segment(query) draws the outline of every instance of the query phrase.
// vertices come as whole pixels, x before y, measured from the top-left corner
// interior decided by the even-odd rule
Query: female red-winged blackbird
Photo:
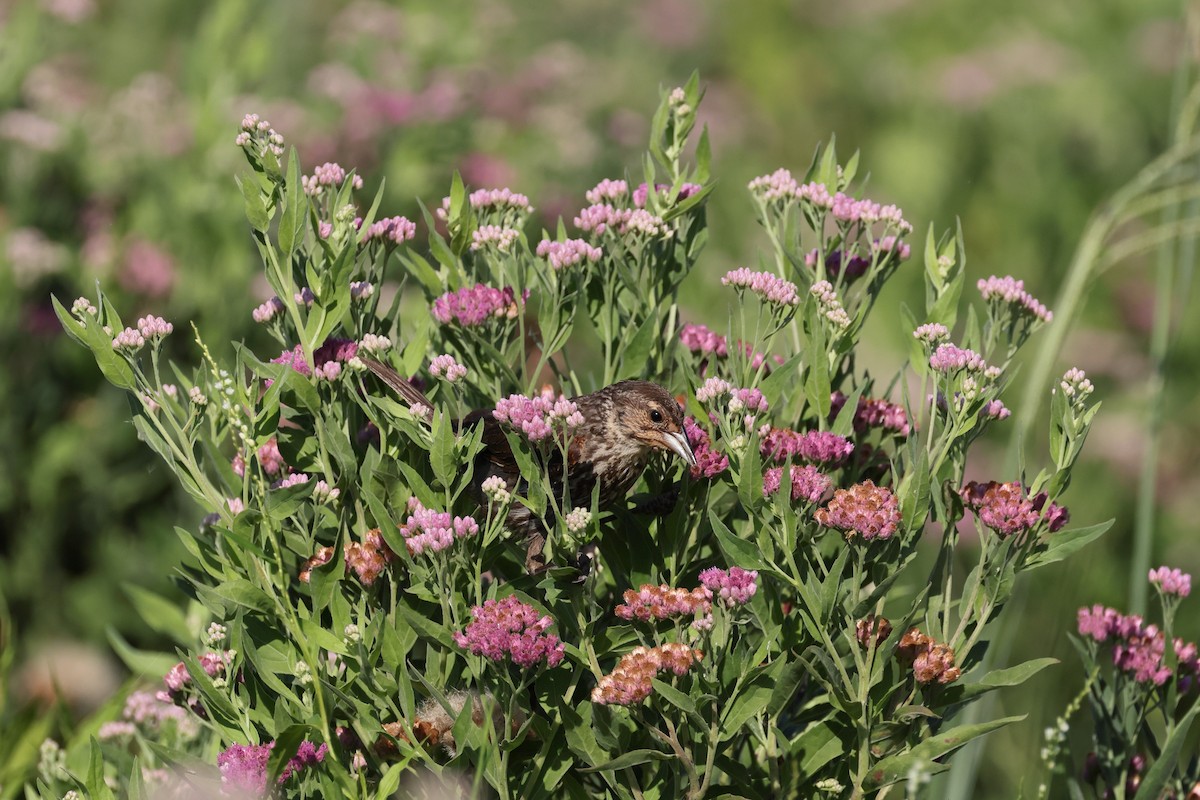
[[[612,384],[593,393],[572,398],[585,422],[575,431],[568,446],[565,472],[571,496],[576,502],[588,503],[598,485],[599,508],[606,509],[622,501],[639,477],[653,451],[674,452],[690,466],[697,464],[683,427],[683,410],[666,389],[648,381],[628,380]],[[473,411],[455,424],[458,431],[483,424],[483,448],[476,460],[471,489],[477,501],[483,504],[482,483],[490,477],[500,476],[510,492],[522,493],[520,472],[506,436],[489,409]],[[510,504],[505,523],[510,530],[529,538],[526,566],[532,571],[545,565],[542,552],[547,524],[522,503]],[[413,408],[415,413],[433,417],[433,404],[415,387],[387,365],[367,359],[366,365]],[[561,498],[564,469],[561,460],[552,458],[545,465],[553,492]]]

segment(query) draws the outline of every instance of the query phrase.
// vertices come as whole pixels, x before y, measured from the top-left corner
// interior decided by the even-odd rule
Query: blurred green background
[[[161,312],[184,333],[193,319],[210,344],[239,339],[265,345],[249,313],[265,296],[234,177],[243,166],[233,139],[243,113],[258,112],[299,149],[306,170],[329,159],[361,171],[369,193],[386,176],[385,213],[416,216],[416,197],[436,205],[457,168],[473,186],[507,186],[530,195],[546,227],[582,206],[584,190],[637,164],[660,87],[680,84],[697,68],[708,90],[702,117],[710,125],[718,187],[710,205],[711,242],[684,299],[695,321],[724,325],[718,271],[754,262],[759,240],[744,184],[780,166],[803,172],[818,141],[835,135],[843,157],[860,149],[872,199],[899,204],[920,233],[963,223],[971,277],[1013,273],[1051,307],[1090,211],[1167,145],[1174,76],[1188,54],[1181,4],[1164,0],[965,1],[959,0],[693,1],[523,3],[515,0],[381,2],[94,0],[10,0],[0,3],[0,591],[12,619],[0,642],[16,660],[4,714],[50,689],[35,663],[77,641],[103,660],[109,626],[136,644],[155,643],[120,589],[128,581],[165,591],[178,549],[172,525],[195,526],[200,515],[179,493],[128,424],[126,399],[103,381],[87,353],[64,338],[49,307],[51,291],[68,301],[101,285],[128,316]],[[1037,573],[1009,630],[1008,662],[1054,654],[1065,663],[1001,700],[1004,713],[1031,713],[1030,721],[987,739],[974,797],[1012,797],[1035,768],[1042,730],[1083,684],[1066,636],[1082,603],[1127,604],[1136,483],[1143,447],[1155,265],[1150,257],[1118,265],[1095,281],[1057,369],[1084,367],[1105,403],[1066,503],[1080,524],[1117,518],[1113,531],[1064,565]],[[1185,313],[1170,355],[1153,561],[1199,571],[1196,392],[1200,353],[1195,322]],[[922,302],[917,265],[898,276],[868,330],[866,363],[888,377],[906,354],[897,304]],[[1007,479],[1003,432],[980,451],[973,477]],[[195,350],[187,335],[172,337],[173,354],[194,363]],[[1026,457],[1036,472],[1046,441],[1040,432]],[[1184,636],[1200,633],[1185,605]]]

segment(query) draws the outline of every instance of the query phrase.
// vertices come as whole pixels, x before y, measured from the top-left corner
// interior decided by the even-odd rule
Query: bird
[[[683,409],[666,388],[645,380],[622,380],[591,393],[570,398],[582,416],[584,423],[572,432],[566,451],[565,470],[561,456],[549,458],[544,465],[556,497],[562,495],[564,472],[571,498],[589,500],[598,486],[598,509],[610,509],[622,502],[644,470],[653,452],[667,452],[679,457],[691,468],[698,464],[685,431]],[[523,494],[520,470],[502,426],[493,416],[491,409],[478,409],[454,422],[454,429],[462,433],[482,424],[482,449],[476,457],[470,490],[475,500],[485,506],[482,484],[490,477],[499,476],[512,494]],[[544,548],[548,523],[522,503],[509,504],[504,522],[510,531],[527,539],[526,568],[532,573],[545,569]],[[415,414],[431,419],[435,408],[422,392],[388,365],[372,359],[363,359],[368,368],[407,403]]]

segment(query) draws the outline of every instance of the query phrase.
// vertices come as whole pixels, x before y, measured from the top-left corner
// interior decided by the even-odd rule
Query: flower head
[[[1149,580],[1163,595],[1171,595],[1182,598],[1190,595],[1191,581],[1191,576],[1176,568],[1172,569],[1166,566],[1162,566],[1149,572]]]
[[[471,517],[454,517],[448,512],[439,512],[425,507],[413,496],[408,503],[410,514],[407,520],[400,528],[400,533],[404,537],[410,554],[416,556],[426,553],[435,553],[447,549],[455,540],[477,535],[479,530],[478,523]]]
[[[724,571],[717,567],[711,567],[701,572],[699,577],[703,586],[728,606],[745,605],[757,591],[757,571],[748,571],[736,566]]]
[[[638,646],[621,658],[613,672],[601,678],[591,694],[592,702],[601,705],[631,705],[640,702],[650,695],[653,690],[652,681],[659,672],[667,671],[680,676],[686,674],[694,663],[704,655],[700,652],[680,643],[667,643],[653,648]]]
[[[759,296],[764,302],[782,307],[795,306],[799,303],[799,295],[796,285],[768,272],[756,272],[743,267],[729,272],[721,279],[723,285],[732,286],[740,291],[748,289]]]
[[[712,479],[725,471],[729,465],[728,457],[713,448],[708,434],[697,422],[694,418],[689,416],[684,419],[684,430],[697,462],[696,466],[690,468],[690,473],[693,479],[701,478]]]
[[[946,326],[939,323],[929,323],[919,326],[913,333],[913,337],[928,344],[936,344],[945,341],[949,336],[949,331]]]
[[[566,268],[578,265],[585,261],[593,263],[599,260],[604,252],[598,247],[593,246],[581,239],[568,239],[564,241],[543,240],[537,245],[536,255],[541,258],[545,258],[556,272]]]
[[[622,619],[652,622],[687,616],[703,616],[711,610],[712,593],[704,587],[689,590],[681,588],[673,588],[665,584],[660,585],[644,584],[636,590],[628,588],[623,595],[624,602],[615,608],[616,615]]]
[[[1010,306],[1020,314],[1045,323],[1052,322],[1053,314],[1032,295],[1025,291],[1023,281],[1007,276],[1000,278],[993,275],[988,278],[979,280],[976,285],[984,300]]]
[[[546,632],[554,622],[549,616],[541,615],[531,606],[511,595],[500,600],[491,599],[471,609],[472,620],[463,631],[455,634],[455,639],[459,646],[473,653],[494,661],[503,661],[507,658],[519,666],[529,668],[543,662],[550,667],[556,667],[564,658],[564,648],[556,635]]]
[[[824,500],[834,485],[832,478],[820,472],[815,466],[809,465],[804,466],[794,465],[791,468],[791,500],[796,501],[802,500],[809,504],[816,504]],[[763,496],[772,497],[781,487],[783,471],[782,466],[767,469],[763,477]]]
[[[277,297],[273,297],[256,307],[252,312],[252,319],[259,324],[268,322],[283,313],[285,307],[282,301]]]
[[[395,558],[395,554],[383,539],[381,532],[378,528],[366,531],[361,542],[348,541],[344,546],[344,551],[347,570],[354,573],[364,586],[371,586]],[[304,569],[310,574],[312,568],[328,561],[332,553],[319,553]],[[318,557],[324,555],[324,561],[314,564]],[[300,580],[305,582],[305,572],[301,572]]]
[[[935,370],[946,373],[962,370],[981,372],[985,370],[987,366],[982,356],[972,350],[959,348],[949,343],[944,343],[939,345],[930,359],[930,366]]]
[[[117,335],[112,341],[113,348],[116,350],[131,353],[135,352],[145,345],[145,340],[142,334],[134,328],[127,327]]]
[[[1046,505],[1047,497],[1044,493],[1028,498],[1021,482],[998,483],[994,481],[982,484],[972,480],[959,492],[965,505],[976,513],[980,521],[1003,538],[1031,530],[1045,519],[1050,532],[1058,532],[1070,518],[1066,509],[1053,503]]]
[[[472,232],[472,243],[469,248],[474,252],[491,246],[501,253],[508,253],[521,234],[519,230],[495,225],[483,225]]]
[[[887,487],[879,487],[869,480],[846,489],[837,489],[831,501],[823,508],[818,510],[815,515],[817,522],[823,526],[843,531],[849,540],[860,536],[863,540],[886,539],[894,535],[901,520],[898,502],[894,494]]]
[[[402,216],[396,216],[379,220],[373,223],[362,237],[363,242],[381,241],[394,245],[399,245],[414,238],[416,231],[415,223]]]
[[[480,326],[491,319],[503,318],[514,319],[518,313],[514,290],[510,288],[498,289],[480,283],[472,287],[465,287],[455,292],[448,292],[435,300],[432,311],[433,315],[440,323],[447,324],[453,322],[466,327]]]
[[[705,355],[715,355],[719,357],[724,357],[728,355],[726,338],[715,333],[705,326],[697,324],[685,324],[680,333],[680,341],[688,350]]]
[[[583,426],[584,420],[575,403],[547,388],[542,393],[532,398],[516,395],[498,401],[492,414],[497,421],[522,431],[532,441],[539,441],[547,437],[555,430],[564,430],[568,432]]]
[[[458,363],[452,355],[445,354],[434,357],[430,362],[429,371],[432,376],[445,379],[449,383],[453,384],[465,377],[468,371],[466,367]]]

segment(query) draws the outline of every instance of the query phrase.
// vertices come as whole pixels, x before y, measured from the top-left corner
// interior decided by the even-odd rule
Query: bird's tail
[[[427,418],[433,418],[434,408],[423,393],[391,367],[373,359],[363,358],[363,362],[370,370],[411,406],[414,412]]]

